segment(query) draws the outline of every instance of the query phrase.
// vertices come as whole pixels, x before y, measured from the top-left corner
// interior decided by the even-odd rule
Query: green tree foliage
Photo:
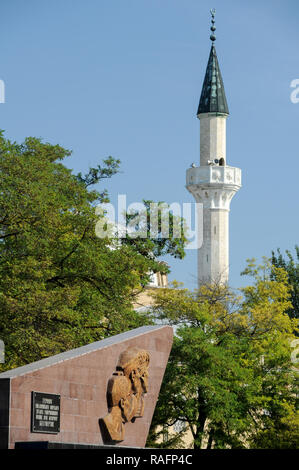
[[[281,269],[268,264],[258,267],[251,263],[246,270],[246,274],[254,275],[254,284],[241,289],[240,295],[233,293],[228,287],[220,285],[207,285],[194,292],[184,289],[179,285],[174,285],[172,289],[163,289],[153,294],[156,301],[155,314],[159,319],[176,326],[176,336],[152,424],[148,445],[166,447],[181,446],[180,442],[175,442],[176,438],[181,439],[189,431],[193,448],[269,448],[298,446],[298,412],[296,408],[296,395],[297,391],[296,372],[291,361],[291,343],[294,339],[293,333],[297,323],[285,313],[290,306],[287,274]],[[178,433],[168,432],[172,442],[157,444],[157,438],[178,422],[186,423],[186,430]]]
[[[153,257],[147,256],[133,242],[115,246],[114,240],[96,237],[95,227],[99,217],[95,212],[95,206],[99,203],[108,201],[107,191],[100,192],[89,188],[118,172],[120,162],[110,157],[101,165],[90,170],[85,176],[74,174],[61,163],[71,153],[58,145],[52,145],[35,138],[27,138],[24,143],[18,144],[5,139],[2,132],[0,139],[0,337],[5,343],[6,361],[0,370],[9,369],[148,323],[149,319],[133,310],[132,303],[139,291],[149,278],[149,270],[166,270]],[[168,251],[175,256],[179,253],[175,246]],[[181,250],[178,256],[184,256]]]
[[[274,266],[283,268],[288,274],[288,281],[292,288],[291,293],[291,300],[292,306],[288,309],[288,313],[291,318],[295,318],[299,319],[299,246],[295,246],[295,258],[290,251],[286,250],[286,255],[284,258],[279,249],[278,249],[276,254],[273,250],[271,260]]]

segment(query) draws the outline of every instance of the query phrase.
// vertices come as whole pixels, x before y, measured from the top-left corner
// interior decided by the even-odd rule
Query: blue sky
[[[299,43],[298,15],[299,3],[295,0],[206,1],[201,0],[42,0],[2,0],[0,8],[0,78],[6,85],[6,102],[0,105],[0,128],[5,129],[7,137],[19,141],[30,135],[40,137],[49,142],[59,144],[74,151],[66,164],[76,172],[86,171],[109,155],[122,160],[122,172],[105,184],[110,193],[112,202],[116,202],[118,194],[126,194],[129,203],[149,199],[171,202],[194,202],[185,188],[185,172],[192,162],[199,160],[199,122],[195,117],[210,48],[210,8],[216,7],[216,48],[224,82],[230,113],[227,125],[227,163],[243,170],[243,187],[232,201],[230,217],[230,283],[235,288],[249,281],[239,277],[247,258],[269,256],[274,248],[292,249],[299,239],[298,194],[299,163],[298,146],[299,105],[290,101],[290,82],[299,77],[298,47]],[[196,251],[190,250],[183,261],[169,260],[173,271],[170,278],[182,281],[190,288],[196,287]]]

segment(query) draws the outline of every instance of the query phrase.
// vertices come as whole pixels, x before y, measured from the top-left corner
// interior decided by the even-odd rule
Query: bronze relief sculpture
[[[121,353],[118,359],[116,370],[108,381],[107,390],[107,395],[108,413],[105,417],[100,419],[100,423],[103,436],[105,442],[121,442],[124,438],[124,424],[129,421],[134,422],[136,418],[142,418],[144,411],[144,396],[148,389],[148,369],[150,357],[148,352],[137,347],[130,347]]]

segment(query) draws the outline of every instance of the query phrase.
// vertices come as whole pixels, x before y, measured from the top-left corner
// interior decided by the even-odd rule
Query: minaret
[[[229,114],[222,78],[214,45],[215,37],[215,10],[211,10],[212,18],[211,34],[210,38],[212,42],[211,49],[198,108],[197,115],[200,121],[200,166],[193,165],[187,170],[186,181],[186,186],[197,202],[202,204],[203,216],[203,244],[198,250],[198,285],[215,282],[224,284],[228,282],[229,270],[229,219],[230,203],[234,195],[241,188],[241,170],[227,165],[226,152],[226,120]]]

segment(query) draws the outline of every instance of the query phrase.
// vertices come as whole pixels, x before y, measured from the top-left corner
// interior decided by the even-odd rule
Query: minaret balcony
[[[220,185],[230,185],[234,186],[241,187],[241,169],[235,167],[214,165],[205,166],[193,167],[188,169],[186,175],[186,186],[195,185],[199,185],[201,186],[206,184],[215,186]]]

